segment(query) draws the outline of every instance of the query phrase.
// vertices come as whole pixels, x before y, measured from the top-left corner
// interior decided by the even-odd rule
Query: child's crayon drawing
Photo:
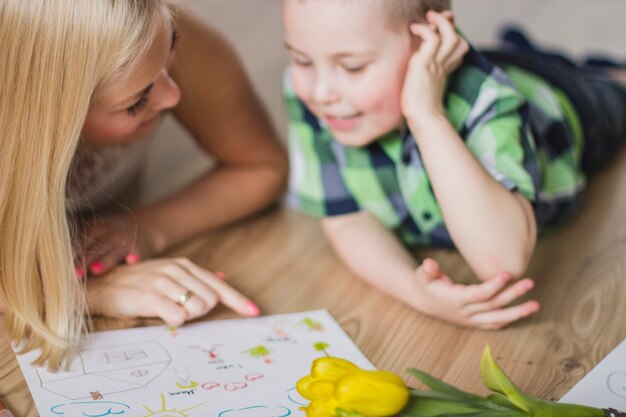
[[[305,413],[298,408],[308,403],[294,388],[298,379],[309,374],[312,360],[329,354],[345,358],[365,368],[373,367],[327,312],[316,311],[258,318],[196,323],[176,329],[160,326],[96,333],[90,336],[66,371],[55,373],[31,365],[38,352],[31,352],[17,357],[41,416],[46,417],[112,416],[155,417],[302,417]]]
[[[328,343],[319,341],[321,342],[315,342],[314,344],[314,348],[315,350],[323,353],[326,357],[330,356],[327,351],[330,345]]]
[[[304,318],[298,322],[298,325],[305,328],[306,330],[311,331],[323,332],[324,331],[324,327],[322,323],[316,320],[309,317]]]
[[[269,356],[271,352],[269,349],[262,345],[259,345],[252,348],[246,350],[242,352],[252,358],[258,359],[262,359],[264,363],[269,364],[273,363],[272,359]]]

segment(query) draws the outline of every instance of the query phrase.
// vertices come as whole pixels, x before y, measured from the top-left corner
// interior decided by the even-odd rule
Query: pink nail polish
[[[214,273],[215,277],[221,280],[225,280],[226,278],[226,274],[224,272],[220,271],[215,271]]]
[[[89,270],[93,273],[96,274],[101,273],[104,269],[104,265],[100,262],[94,262],[89,266]]]
[[[77,278],[78,279],[80,280],[84,278],[84,271],[82,267],[76,265],[75,268],[75,274]]]
[[[252,301],[248,301],[246,305],[250,316],[257,316],[260,314],[260,310],[258,306],[254,303]]]
[[[140,259],[138,254],[131,252],[126,256],[125,261],[127,264],[132,265],[138,263]]]

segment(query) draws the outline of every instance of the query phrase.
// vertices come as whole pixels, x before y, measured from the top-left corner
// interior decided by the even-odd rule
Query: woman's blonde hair
[[[128,73],[148,49],[162,26],[165,3],[161,0],[0,0],[0,299],[5,305],[5,323],[12,340],[23,342],[22,351],[40,349],[40,355],[35,363],[56,369],[70,358],[87,326],[84,289],[75,275],[70,238],[70,226],[66,213],[65,188],[71,161],[77,146],[90,105],[102,87],[114,79]]]

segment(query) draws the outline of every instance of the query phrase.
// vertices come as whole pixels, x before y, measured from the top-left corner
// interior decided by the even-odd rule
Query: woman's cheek
[[[141,123],[141,118],[135,118],[125,113],[110,118],[87,121],[83,130],[83,140],[87,142],[100,144],[115,143],[128,137],[138,128]]]

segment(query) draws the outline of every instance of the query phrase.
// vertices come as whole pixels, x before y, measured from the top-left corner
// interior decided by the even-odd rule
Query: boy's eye
[[[368,65],[344,65],[343,67],[347,72],[354,73],[358,73],[363,71],[367,66]]]
[[[297,66],[304,67],[308,67],[312,66],[312,62],[310,61],[296,58],[292,58],[292,64]]]

